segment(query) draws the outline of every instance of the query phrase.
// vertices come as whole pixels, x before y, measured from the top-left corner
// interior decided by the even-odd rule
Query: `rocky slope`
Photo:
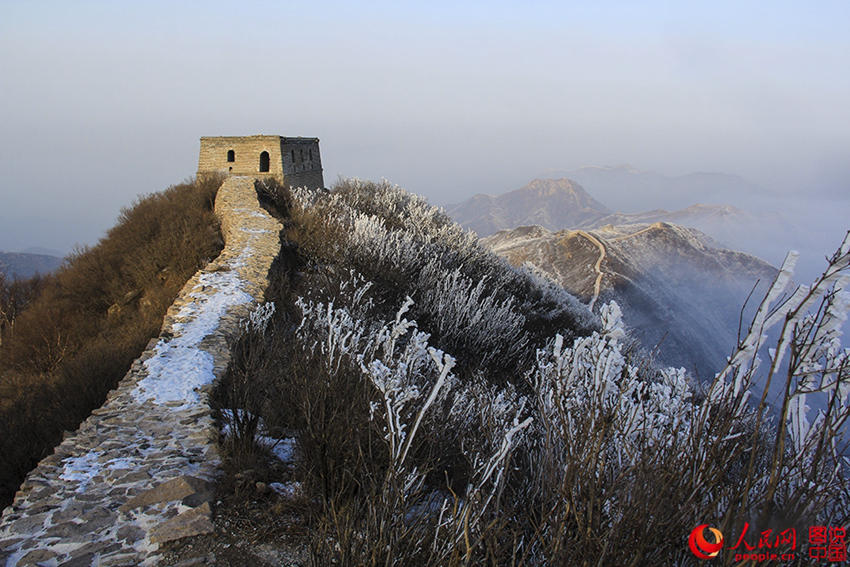
[[[743,251],[760,256],[767,253],[771,248],[767,243],[779,241],[793,233],[794,229],[777,214],[764,212],[754,213],[729,205],[694,204],[683,209],[671,211],[659,209],[638,213],[615,213],[579,226],[578,228],[600,228],[607,225],[650,224],[658,222],[670,223],[697,229],[706,234],[725,247]],[[779,256],[786,251],[783,246]]]
[[[539,226],[528,226],[500,232],[483,240],[487,245],[514,264],[530,263],[549,274],[569,291],[589,302],[618,301],[624,312],[626,322],[633,328],[637,337],[646,348],[659,347],[659,359],[666,364],[684,366],[701,377],[711,376],[734,346],[741,306],[757,280],[761,280],[762,291],[777,271],[768,264],[750,255],[721,248],[699,231],[661,222],[652,224],[617,226],[609,225],[595,230],[565,230],[554,232]]]
[[[591,223],[609,214],[609,210],[593,198],[577,183],[568,179],[535,179],[522,188],[497,196],[479,194],[462,203],[445,207],[448,214],[459,223],[483,236],[491,234],[499,230],[524,225],[535,224],[554,229]]]

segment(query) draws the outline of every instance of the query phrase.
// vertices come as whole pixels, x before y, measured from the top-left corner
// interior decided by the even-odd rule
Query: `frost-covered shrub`
[[[683,370],[657,368],[631,347],[616,303],[602,307],[599,321],[551,279],[532,269],[511,267],[425,202],[390,185],[348,182],[331,193],[293,191],[292,224],[308,259],[301,290],[298,356],[293,353],[292,398],[304,398],[303,438],[315,444],[308,476],[344,478],[326,482],[314,495],[325,510],[317,517],[318,563],[361,564],[684,564],[691,559],[684,541],[696,524],[710,522],[726,534],[739,534],[745,521],[754,526],[819,524],[845,525],[850,504],[843,433],[848,426],[848,353],[840,346],[839,331],[848,307],[843,294],[850,246],[846,241],[819,282],[783,295],[790,282],[791,264],[784,267],[727,367],[705,391],[693,391]],[[770,327],[781,335],[768,364],[759,365]]]
[[[624,332],[620,310],[615,302],[601,308],[602,329],[567,346],[560,335],[538,352],[534,370],[527,375],[534,392],[536,424],[531,435],[535,441],[530,450],[533,469],[526,472],[534,480],[529,498],[540,501],[548,513],[540,517],[542,534],[536,549],[543,564],[559,564],[575,556],[574,546],[581,546],[585,557],[608,557],[603,563],[618,564],[619,550],[605,551],[600,545],[608,539],[617,541],[622,524],[631,526],[635,513],[650,513],[645,500],[650,493],[659,494],[664,491],[653,486],[671,464],[671,458],[689,443],[693,410],[690,390],[682,370],[667,369],[649,376],[629,362],[623,351]],[[681,464],[674,457],[672,463]]]
[[[683,540],[696,523],[712,522],[724,533],[741,533],[745,522],[760,527],[782,524],[785,528],[817,524],[842,525],[848,521],[848,467],[846,436],[850,382],[848,351],[840,346],[840,332],[848,311],[845,289],[850,261],[850,236],[815,283],[785,292],[791,280],[794,255],[790,255],[757,311],[748,332],[704,396],[696,400],[682,370],[635,367],[623,354],[622,341],[625,337],[616,303],[602,306],[602,331],[566,344],[560,336],[538,352],[535,368],[529,375],[535,393],[537,422],[529,435],[532,466],[526,469],[526,476],[535,480],[529,499],[539,501],[546,513],[539,516],[540,527],[530,553],[545,565],[579,561],[582,557],[616,565],[638,556],[642,562],[676,562],[687,557],[682,547],[669,543]],[[762,369],[759,358],[767,339],[768,329],[781,326],[775,348],[768,349],[770,364]],[[772,379],[783,379],[778,405],[768,406]]]
[[[440,563],[454,553],[463,538],[480,538],[484,528],[481,522],[492,510],[494,499],[506,482],[508,458],[533,419],[522,416],[526,403],[509,389],[500,393],[480,379],[466,384],[452,374],[455,358],[429,345],[429,335],[419,330],[416,323],[404,317],[414,302],[408,298],[390,321],[377,326],[358,321],[345,308],[299,300],[304,319],[297,332],[305,351],[319,355],[317,361],[332,375],[345,369],[345,360],[357,359],[362,382],[368,385],[368,418],[384,446],[385,462],[361,462],[359,488],[366,491],[364,516],[350,520],[355,524],[335,525],[335,540],[344,539],[348,530],[355,529],[368,541],[370,553],[378,549],[388,563],[402,565],[414,558],[429,558]],[[461,433],[469,466],[466,483],[458,494],[445,493],[440,486],[427,483],[434,464],[427,456],[443,448],[435,445],[447,424],[459,427],[475,426],[472,435],[463,435],[463,429],[451,429]]]
[[[267,378],[274,361],[276,330],[271,324],[276,310],[275,302],[269,302],[256,307],[240,324],[239,335],[231,344],[231,357],[223,379],[217,384],[213,394],[213,399],[224,434],[223,443],[231,468],[251,468],[262,455],[263,451],[257,442],[262,415],[270,415],[266,408],[270,382]]]
[[[416,300],[413,313],[431,333],[439,346],[460,356],[466,368],[484,368],[501,375],[499,382],[510,376],[517,380],[532,357],[528,344],[539,345],[556,330],[569,337],[589,332],[597,323],[587,309],[564,290],[556,291],[551,282],[522,268],[516,269],[479,244],[475,235],[454,224],[442,211],[427,204],[425,200],[386,183],[378,184],[355,180],[344,182],[330,193],[292,190],[294,224],[305,218],[308,224],[319,222],[333,234],[322,256],[329,262],[321,269],[328,275],[336,264],[354,268],[376,284],[378,305],[384,303],[384,312],[408,295]],[[315,241],[302,234],[307,246],[315,250]],[[334,300],[333,293],[324,300]]]
[[[571,321],[569,328],[578,329],[577,334],[584,334],[585,331],[598,329],[599,321],[576,297],[571,294],[547,274],[543,272],[533,264],[527,263],[517,270],[521,273],[527,292],[521,295],[524,299],[521,311],[527,313],[527,317],[537,318],[547,321]]]
[[[847,289],[850,284],[850,236],[849,232],[840,247],[830,259],[826,271],[810,286],[797,286],[790,290],[797,253],[789,253],[773,283],[759,306],[747,333],[709,391],[710,398],[725,400],[737,417],[751,416],[755,405],[755,416],[776,415],[775,421],[755,420],[753,439],[769,431],[766,456],[754,450],[748,456],[746,481],[753,520],[767,522],[778,516],[821,523],[846,523],[850,517],[848,478],[850,471],[848,424],[850,419],[850,350],[841,346],[842,327],[850,310]],[[770,328],[779,328],[779,336],[772,348],[767,349],[769,364],[763,367],[761,359]],[[770,407],[770,393],[779,390],[779,402]]]
[[[495,294],[487,292],[487,277],[480,279],[477,283],[466,277],[458,270],[446,274],[436,262],[430,262],[420,272],[417,287],[420,293],[419,298],[423,305],[434,332],[440,336],[446,344],[451,344],[460,352],[472,356],[479,355],[479,365],[486,367],[496,364],[509,367],[523,356],[530,340],[524,329],[526,319],[516,308],[514,298],[509,296],[501,299]]]
[[[644,451],[656,451],[658,447],[679,445],[690,433],[690,417],[693,412],[691,393],[682,369],[665,369],[653,378],[638,375],[638,368],[627,363],[619,341],[625,337],[620,308],[613,302],[601,307],[602,331],[575,340],[571,347],[566,348],[560,335],[545,349],[538,351],[536,368],[531,376],[537,397],[539,414],[546,427],[559,433],[559,443],[569,443],[568,447],[551,447],[556,452],[548,457],[563,462],[569,459],[585,460],[581,455],[572,455],[574,442],[594,432],[606,431],[606,455],[600,466],[621,468],[631,466],[644,457]]]

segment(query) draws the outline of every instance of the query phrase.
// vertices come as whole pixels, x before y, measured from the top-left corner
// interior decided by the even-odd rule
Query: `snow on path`
[[[154,355],[143,362],[148,376],[139,381],[134,393],[139,404],[151,398],[158,404],[182,401],[181,408],[199,403],[198,387],[212,382],[214,361],[211,354],[198,348],[202,340],[214,332],[226,311],[233,306],[251,302],[253,298],[242,290],[242,281],[233,270],[202,274],[195,289],[215,289],[212,294],[201,291],[194,291],[188,295],[196,300],[184,305],[176,316],[187,321],[182,323],[174,323],[173,328],[176,336],[172,338],[160,338],[154,349]],[[251,249],[247,246],[243,254],[247,254]]]
[[[136,361],[106,402],[32,471],[0,519],[0,567],[31,565],[156,565],[160,543],[176,536],[184,517],[184,527],[211,526],[208,498],[201,489],[219,474],[218,435],[207,399],[213,381],[225,371],[229,358],[228,341],[238,333],[240,321],[261,298],[267,284],[267,272],[278,252],[280,224],[259,207],[252,177],[228,177],[219,189],[215,206],[226,245],[220,256],[192,277],[168,311],[159,340]]]

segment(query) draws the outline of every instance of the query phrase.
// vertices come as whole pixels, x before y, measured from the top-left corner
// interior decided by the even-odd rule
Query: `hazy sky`
[[[136,195],[160,190],[195,173],[199,136],[266,133],[320,137],[326,183],[340,175],[389,179],[440,204],[461,200],[477,192],[498,193],[518,187],[545,170],[623,163],[668,174],[704,171],[734,172],[773,190],[830,196],[849,217],[850,156],[850,1],[702,2],[428,2],[414,8],[403,2],[230,2],[0,2],[0,251],[40,245],[66,251],[76,243],[94,243]]]

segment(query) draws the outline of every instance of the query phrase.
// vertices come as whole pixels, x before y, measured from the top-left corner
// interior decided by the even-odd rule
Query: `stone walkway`
[[[104,404],[29,474],[9,507],[4,510],[0,522],[0,566],[11,567],[37,565],[50,567],[158,565],[157,552],[161,543],[189,535],[212,532],[211,514],[212,482],[219,472],[218,436],[207,400],[212,382],[223,374],[229,361],[228,340],[238,334],[239,324],[262,297],[266,288],[268,269],[279,251],[279,224],[259,206],[251,177],[228,177],[217,193],[215,208],[226,244],[220,256],[192,277],[168,310],[159,339],[152,342]]]

